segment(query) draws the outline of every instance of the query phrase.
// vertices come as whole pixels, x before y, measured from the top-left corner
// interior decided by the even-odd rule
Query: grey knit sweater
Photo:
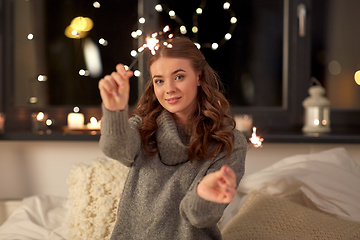
[[[221,235],[217,225],[227,204],[220,204],[204,200],[197,195],[196,187],[200,180],[208,173],[219,170],[225,164],[230,165],[237,175],[237,185],[244,174],[244,166],[247,144],[245,138],[239,131],[235,130],[235,145],[232,155],[227,159],[222,152],[213,159],[205,159],[201,162],[188,160],[187,145],[189,139],[179,126],[177,127],[170,113],[165,109],[157,119],[158,127],[156,138],[158,143],[159,153],[154,156],[148,156],[141,146],[141,141],[138,129],[138,123],[142,120],[138,117],[128,118],[128,110],[112,112],[103,108],[103,116],[101,126],[100,146],[106,156],[118,160],[125,165],[131,166],[125,185],[119,205],[117,219],[111,239],[124,239],[128,240],[135,239],[153,239],[160,240],[179,239],[183,240],[190,239],[221,239]]]

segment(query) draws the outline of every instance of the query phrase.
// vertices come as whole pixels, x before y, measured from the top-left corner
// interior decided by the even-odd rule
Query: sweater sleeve
[[[234,150],[229,158],[226,158],[223,153],[210,165],[210,167],[203,172],[197,177],[187,193],[181,202],[180,207],[180,212],[183,218],[190,222],[194,226],[200,228],[211,227],[216,225],[221,218],[225,209],[229,204],[221,204],[213,202],[208,201],[202,198],[197,195],[197,186],[198,184],[206,174],[220,170],[220,169],[224,164],[228,164],[234,171],[236,175],[236,182],[237,187],[244,173],[245,167],[245,160],[247,148],[247,143],[245,137],[239,132],[235,133],[236,137]]]
[[[138,129],[138,124],[140,121],[140,117],[133,117],[128,120],[128,109],[121,111],[111,111],[107,110],[104,106],[102,106],[103,116],[101,122],[101,135],[99,144],[101,149],[105,155],[111,158],[119,161],[127,166],[131,166],[135,158],[139,153],[141,145],[140,135]]]

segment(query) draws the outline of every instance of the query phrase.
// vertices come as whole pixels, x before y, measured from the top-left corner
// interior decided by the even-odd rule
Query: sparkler
[[[253,127],[253,132],[251,138],[249,138],[250,142],[252,143],[255,148],[257,148],[262,147],[262,143],[264,139],[259,136],[256,135],[256,127]]]
[[[147,47],[149,49],[152,55],[155,55],[157,50],[160,48],[160,41],[158,38],[158,36],[162,35],[164,33],[168,32],[170,29],[168,25],[166,25],[163,29],[163,31],[158,33],[158,32],[153,33],[151,36],[151,37],[146,38],[146,43],[138,49],[138,53],[142,53]],[[135,65],[138,60],[138,54],[135,59],[133,61],[128,68],[129,71],[134,65]],[[166,42],[163,43],[165,47],[172,48],[172,44],[168,42],[164,41]],[[173,34],[169,34],[167,37],[170,39],[173,38]]]
[[[253,130],[251,138],[249,138],[250,141],[252,145],[256,148],[260,148],[262,147],[262,143],[264,139],[259,136],[256,135],[256,127],[253,127]],[[228,166],[233,167],[236,163],[236,161],[234,162]],[[248,146],[247,150],[249,150],[251,145],[249,146]]]

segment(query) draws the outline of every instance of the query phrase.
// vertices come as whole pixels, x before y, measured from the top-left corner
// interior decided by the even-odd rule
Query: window
[[[0,0],[1,39],[0,80],[1,87],[0,109],[7,114],[7,131],[29,131],[31,127],[30,115],[33,111],[45,110],[54,121],[54,131],[60,131],[62,126],[66,125],[66,114],[71,112],[74,105],[79,105],[87,117],[101,115],[97,81],[104,75],[110,73],[118,62],[130,63],[133,59],[130,55],[130,51],[137,48],[145,35],[159,30],[167,23],[172,31],[182,35],[180,26],[185,26],[187,35],[202,46],[202,50],[211,66],[218,71],[224,83],[234,114],[251,114],[260,134],[271,135],[285,134],[289,137],[297,135],[296,141],[302,141],[303,110],[302,102],[307,96],[311,77],[315,77],[327,87],[329,79],[328,72],[330,62],[320,61],[326,51],[328,59],[335,43],[329,42],[331,31],[337,31],[331,24],[327,24],[329,18],[339,23],[345,19],[334,10],[341,9],[336,1],[301,1],[283,0],[229,1],[230,7],[226,8],[223,1],[175,1],[169,0],[129,1],[111,1],[104,3],[98,8],[86,1],[71,1],[51,2],[43,0]],[[331,111],[331,125],[334,134],[359,133],[360,110],[357,104],[355,107],[336,108]],[[76,16],[88,17],[97,22],[88,33],[88,38],[72,39],[64,35],[64,31]],[[90,76],[84,53],[84,44],[96,47],[100,51],[102,70],[101,74]],[[140,57],[137,67],[143,74],[132,82],[131,104],[135,103],[146,78],[145,61]],[[19,34],[33,27],[41,35],[35,34],[34,42],[24,38],[20,39]],[[131,38],[131,30],[142,29],[142,35],[138,39]],[[61,82],[38,82],[39,74],[52,80],[58,78]],[[36,104],[30,102],[32,96],[40,96],[43,91],[43,100],[39,97]],[[146,24],[142,25],[138,23],[139,14],[146,18]],[[154,6],[162,3],[163,11],[158,13]],[[18,51],[22,46],[22,51],[30,51],[26,58]],[[176,18],[169,16],[168,10],[174,10]],[[342,5],[359,4],[348,1],[343,1]],[[347,30],[352,33],[359,28],[351,27]],[[25,62],[34,66],[28,69],[24,66]],[[31,9],[25,9],[26,4],[33,4]],[[107,42],[107,46],[101,44],[100,39]],[[212,49],[214,43],[218,44],[216,50]],[[83,86],[93,86],[85,91]],[[230,21],[233,17],[237,18],[235,23]],[[18,79],[26,80],[18,85]],[[198,8],[202,8],[202,13],[197,13]],[[356,63],[353,71],[360,67]],[[349,8],[359,9],[357,5]],[[66,71],[59,65],[65,65]],[[90,95],[89,102],[84,101]],[[304,9],[298,8],[303,3]],[[67,94],[71,99],[64,99]],[[304,12],[304,23],[301,16]],[[352,85],[358,91],[359,87]],[[305,35],[299,33],[304,30]]]

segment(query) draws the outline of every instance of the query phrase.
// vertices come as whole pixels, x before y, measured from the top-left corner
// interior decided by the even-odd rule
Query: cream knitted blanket
[[[360,223],[358,222],[345,220],[305,207],[293,202],[280,198],[254,191],[249,194],[246,201],[239,211],[237,215],[226,224],[222,230],[223,240],[252,239],[259,239],[263,240],[270,239],[327,239],[360,239]]]

